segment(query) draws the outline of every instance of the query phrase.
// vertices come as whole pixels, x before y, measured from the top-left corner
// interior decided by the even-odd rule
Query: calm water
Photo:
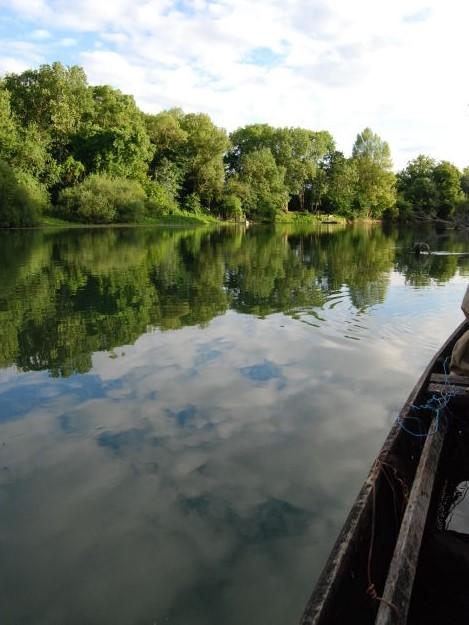
[[[414,239],[430,241],[433,249],[454,252],[469,251],[469,238],[453,233],[383,231],[380,227],[319,230],[281,229],[190,231],[139,228],[0,233],[0,601],[3,625],[36,625],[295,625],[350,505],[402,403],[424,365],[463,316],[459,309],[469,273],[469,259],[452,254],[417,259],[408,251]]]

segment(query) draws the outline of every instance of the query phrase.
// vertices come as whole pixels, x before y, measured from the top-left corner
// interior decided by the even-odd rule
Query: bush
[[[185,198],[184,205],[184,209],[188,212],[193,213],[197,215],[201,214],[204,212],[202,208],[200,197],[197,193],[192,193]]]
[[[454,217],[456,221],[466,225],[469,221],[469,200],[463,200],[458,203],[455,212]]]
[[[230,219],[240,220],[244,217],[242,207],[242,203],[239,197],[233,194],[227,194],[223,199],[221,206],[221,211],[224,217]]]
[[[156,217],[166,215],[177,214],[179,211],[179,206],[171,190],[162,184],[152,180],[145,183],[145,188],[148,198],[146,205],[146,211],[149,216]]]
[[[37,210],[40,215],[50,209],[50,197],[45,185],[40,182],[30,173],[19,171],[16,174],[16,178],[18,182],[26,191],[30,201],[34,204],[36,212]]]
[[[48,199],[47,194],[38,182],[30,175],[21,173],[16,176],[12,168],[5,162],[0,160],[0,227],[24,227],[36,225],[39,221],[40,215],[42,211],[48,203]]]
[[[80,221],[89,223],[138,222],[144,217],[146,195],[140,184],[136,181],[99,174],[94,174],[85,179],[81,184],[63,190],[59,196],[59,209],[62,216],[73,221]]]
[[[398,219],[402,221],[406,221],[412,219],[415,215],[413,207],[410,201],[407,200],[403,197],[399,195],[396,203],[397,215]]]

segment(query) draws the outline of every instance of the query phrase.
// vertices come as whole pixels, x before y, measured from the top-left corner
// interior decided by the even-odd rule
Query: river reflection
[[[151,228],[13,232],[0,233],[0,561],[2,620],[10,625],[55,624],[286,625],[296,623],[330,548],[372,460],[420,369],[462,316],[459,310],[469,265],[465,258],[454,255],[416,259],[409,251],[414,238],[430,240],[433,250],[469,252],[469,241],[461,235],[358,227],[317,231],[288,228],[240,230],[166,230]]]

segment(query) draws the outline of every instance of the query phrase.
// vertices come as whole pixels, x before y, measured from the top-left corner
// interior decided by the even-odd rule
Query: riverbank
[[[319,226],[324,225],[346,225],[354,223],[378,223],[382,220],[370,220],[364,219],[348,220],[344,217],[333,214],[316,214],[297,212],[291,212],[276,216],[273,222],[258,222],[249,220],[240,222],[225,220],[211,215],[190,213],[181,211],[181,213],[156,217],[146,217],[139,222],[117,223],[95,223],[71,221],[49,215],[42,217],[37,227],[63,227],[72,228],[97,227],[150,226],[188,226],[227,225],[241,225],[278,224]]]
[[[277,216],[275,219],[275,223],[288,224],[295,224],[302,225],[309,224],[313,225],[336,224],[340,224],[344,225],[348,223],[346,219],[343,217],[332,214],[315,214],[300,212],[289,212]]]
[[[147,217],[138,222],[124,223],[95,223],[71,221],[65,220],[61,218],[50,216],[43,216],[40,221],[37,227],[63,227],[72,228],[95,227],[114,227],[137,226],[173,226],[220,225],[228,223],[209,215],[197,215],[181,212],[180,214],[172,215],[167,215],[156,218]]]

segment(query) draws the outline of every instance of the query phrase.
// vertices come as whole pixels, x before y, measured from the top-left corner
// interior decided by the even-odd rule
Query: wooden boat
[[[300,625],[405,625],[469,623],[469,554],[469,536],[447,530],[447,518],[460,494],[457,486],[469,477],[469,378],[448,375],[449,359],[455,342],[469,327],[466,321],[458,327],[431,361],[412,391],[385,442],[352,508],[302,616]],[[444,576],[438,574],[443,564]],[[467,412],[467,428],[463,426]]]

